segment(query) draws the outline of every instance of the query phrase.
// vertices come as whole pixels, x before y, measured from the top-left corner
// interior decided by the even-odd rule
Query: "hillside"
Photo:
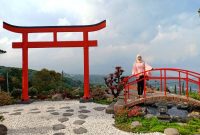
[[[4,78],[6,78],[7,70],[8,72],[8,76],[9,88],[11,91],[15,88],[20,88],[21,90],[22,84],[22,70],[21,68],[11,67],[0,66],[0,76]],[[54,82],[58,81],[60,82],[53,84],[56,85],[60,85],[56,87],[59,87],[61,85],[65,86],[67,88],[77,87],[81,87],[83,86],[81,81],[70,78],[65,76],[64,75],[62,83],[61,81],[61,74],[51,70],[46,70],[46,72],[50,72],[50,74],[55,73],[53,74],[58,74],[60,79],[58,80],[54,78]],[[29,72],[29,87],[31,87],[35,81],[34,80],[35,75],[42,72],[40,71],[29,69],[28,74]],[[6,89],[7,85],[6,81],[2,82],[1,83],[1,87],[2,89]],[[48,76],[47,78],[49,79]]]
[[[104,85],[105,83],[104,84],[104,79],[105,75],[90,75],[90,83],[93,84],[97,84]],[[82,82],[83,84],[83,82],[84,78],[83,80],[84,76],[80,74],[70,74],[64,73],[64,76],[70,78],[74,80],[78,80]]]

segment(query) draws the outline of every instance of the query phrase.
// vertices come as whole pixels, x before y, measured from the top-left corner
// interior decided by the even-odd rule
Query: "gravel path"
[[[121,131],[117,129],[113,126],[114,120],[110,114],[105,114],[105,109],[106,105],[102,105],[93,103],[80,103],[79,101],[75,101],[69,100],[71,101],[49,101],[35,102],[31,104],[25,105],[12,105],[0,107],[0,114],[6,118],[2,123],[8,127],[8,135],[74,135],[78,134],[89,135],[134,135],[134,134]],[[151,133],[149,134],[143,134],[146,135],[160,135],[160,133]]]

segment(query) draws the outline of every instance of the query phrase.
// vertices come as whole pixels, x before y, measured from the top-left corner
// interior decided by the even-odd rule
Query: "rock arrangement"
[[[114,122],[113,115],[105,113],[106,105],[101,105],[93,103],[80,103],[77,101],[48,101],[44,102],[33,103],[28,105],[21,105],[5,106],[5,108],[0,108],[0,113],[5,116],[5,121],[2,123],[7,126],[9,135],[32,134],[58,135],[79,134],[97,134],[101,135],[108,134],[115,134],[126,135],[131,134],[117,129],[113,126]],[[131,126],[142,126],[141,123],[133,122]],[[161,134],[155,133],[151,133],[148,135],[159,135]],[[0,127],[0,131],[3,131]],[[5,135],[3,134],[0,133],[0,135]],[[7,134],[7,129],[5,134]]]

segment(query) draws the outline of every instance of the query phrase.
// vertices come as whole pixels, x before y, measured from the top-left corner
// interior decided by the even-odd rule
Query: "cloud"
[[[148,63],[155,67],[176,67],[187,68],[191,70],[195,70],[200,72],[200,65],[196,62],[199,58],[200,47],[199,46],[200,42],[199,38],[200,28],[200,20],[196,12],[199,7],[200,2],[193,0],[189,1],[185,0],[179,0],[175,1],[167,0],[163,1],[129,0],[112,0],[108,1],[104,0],[81,0],[56,0],[38,0],[20,1],[14,0],[10,1],[2,0],[0,4],[3,5],[1,9],[0,15],[3,20],[16,25],[34,26],[59,25],[73,25],[94,24],[106,19],[107,23],[107,27],[101,31],[90,33],[88,37],[92,40],[98,40],[98,47],[90,48],[90,73],[103,74],[111,73],[115,65],[121,65],[129,75],[131,70],[136,54],[140,53]],[[74,49],[68,48],[63,48],[59,49],[32,49],[29,51],[30,61],[29,68],[40,69],[45,67],[59,71],[63,70],[70,73],[83,73],[83,49],[81,48]],[[21,50],[11,48],[11,42],[21,40],[20,35],[11,33],[0,28],[0,47],[9,51],[6,55],[1,55],[0,60],[2,65],[13,66],[21,66]],[[58,40],[82,40],[82,33],[58,33]],[[53,40],[52,35],[46,33],[44,34],[30,34],[30,40],[39,41]]]

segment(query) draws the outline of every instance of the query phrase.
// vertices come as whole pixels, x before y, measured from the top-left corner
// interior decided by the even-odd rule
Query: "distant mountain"
[[[90,84],[97,84],[104,85],[105,83],[104,84],[104,79],[105,75],[90,75]],[[80,74],[70,74],[64,73],[64,76],[70,78],[74,80],[78,80],[82,82],[83,82],[84,78],[84,76]]]

